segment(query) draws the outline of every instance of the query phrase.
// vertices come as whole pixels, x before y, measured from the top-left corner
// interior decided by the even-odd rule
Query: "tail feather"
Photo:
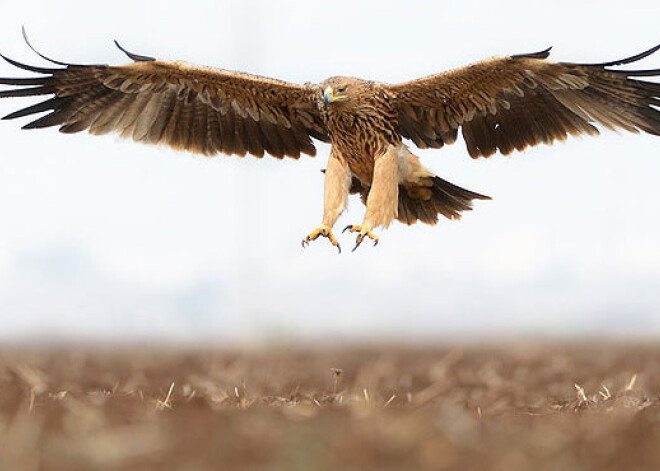
[[[424,223],[433,225],[438,222],[438,214],[450,219],[460,219],[462,211],[468,211],[472,209],[472,201],[476,199],[485,200],[490,200],[490,197],[464,189],[436,176],[432,178],[433,185],[429,188],[432,194],[426,199],[414,198],[408,189],[400,186],[398,214],[397,219],[402,222],[409,225],[413,224],[419,220]]]
[[[438,214],[450,219],[460,219],[462,211],[472,210],[472,200],[490,200],[490,197],[457,186],[439,177],[431,177],[433,185],[414,187],[399,185],[399,200],[397,220],[408,225],[412,225],[418,221],[432,225],[438,224]],[[361,185],[360,181],[355,177],[353,177],[350,190],[351,194],[360,194],[362,202],[366,205],[369,190]]]

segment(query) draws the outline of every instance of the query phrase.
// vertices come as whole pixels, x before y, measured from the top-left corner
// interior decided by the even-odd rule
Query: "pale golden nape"
[[[439,215],[453,220],[472,207],[473,200],[489,198],[449,183],[425,169],[402,141],[407,138],[420,148],[439,148],[455,142],[460,130],[472,157],[484,157],[565,139],[570,135],[599,134],[598,127],[660,135],[660,85],[645,78],[660,76],[660,70],[621,70],[617,66],[633,63],[659,50],[660,46],[625,59],[597,64],[554,63],[546,61],[550,51],[493,58],[459,69],[404,83],[392,85],[346,77],[333,77],[318,85],[299,85],[244,73],[164,61],[124,51],[134,62],[122,66],[68,64],[43,57],[58,66],[53,68],[33,67],[2,56],[10,65],[38,74],[30,78],[0,78],[0,84],[16,87],[0,91],[0,97],[50,96],[44,101],[4,116],[4,120],[44,114],[23,127],[29,129],[58,126],[61,132],[72,133],[86,130],[93,134],[115,133],[148,144],[157,144],[204,155],[227,154],[300,158],[300,154],[316,155],[315,139],[332,144],[325,175],[324,212],[321,226],[303,239],[303,246],[323,235],[339,249],[339,243],[332,230],[351,193],[358,193],[367,208],[363,223],[346,227],[357,234],[356,249],[365,238],[379,241],[372,229],[386,227],[395,219],[405,223],[437,223]]]

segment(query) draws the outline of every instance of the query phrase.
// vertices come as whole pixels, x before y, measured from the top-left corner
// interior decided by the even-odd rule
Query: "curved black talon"
[[[345,227],[342,231],[342,233],[344,233],[348,230],[352,229],[355,226],[351,225],[349,225]]]
[[[361,234],[360,233],[357,237],[355,246],[352,250],[352,252],[356,252],[354,251],[360,246],[364,239],[364,236]]]
[[[352,251],[353,253],[357,249],[368,235],[366,232],[365,234],[359,233],[356,239],[356,244]],[[380,239],[376,238],[373,245],[374,247],[378,245]]]
[[[322,227],[315,230],[310,234],[303,238],[301,242],[301,247],[305,248],[309,247],[310,243],[315,240],[322,236],[328,238],[332,244],[337,247],[339,253],[341,254],[341,248],[337,240],[332,233],[332,231],[326,227]]]

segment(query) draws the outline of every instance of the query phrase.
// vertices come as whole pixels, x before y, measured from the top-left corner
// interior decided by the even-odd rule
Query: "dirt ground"
[[[0,349],[0,470],[179,470],[183,471],[228,470],[527,470],[660,470],[660,345],[598,344],[587,345],[520,345],[438,348],[371,347],[363,349],[281,349],[216,351],[160,349],[91,350],[48,350]]]

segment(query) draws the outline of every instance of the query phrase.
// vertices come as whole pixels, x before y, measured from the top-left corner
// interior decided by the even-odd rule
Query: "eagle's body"
[[[383,152],[391,145],[398,146],[402,144],[402,137],[397,127],[397,112],[392,105],[387,91],[378,83],[345,77],[335,77],[322,82],[321,87],[325,91],[329,86],[334,90],[346,87],[345,93],[350,94],[351,99],[349,103],[338,101],[332,107],[322,106],[321,111],[332,146],[346,161],[352,174],[366,187],[371,186],[375,156]]]
[[[160,144],[209,156],[217,153],[298,158],[301,154],[316,155],[312,138],[332,144],[325,175],[324,210],[322,225],[303,239],[303,245],[323,235],[339,248],[332,230],[339,215],[344,211],[349,193],[359,193],[367,208],[362,224],[348,227],[358,234],[356,248],[366,236],[377,242],[372,228],[388,226],[394,218],[409,225],[419,220],[434,225],[440,215],[453,219],[472,207],[472,200],[489,198],[453,185],[425,169],[404,143],[405,138],[421,148],[439,148],[456,141],[460,130],[472,158],[487,157],[499,151],[504,154],[542,143],[550,144],[569,135],[598,134],[595,123],[607,128],[660,135],[660,84],[639,78],[660,76],[660,70],[619,70],[612,67],[637,61],[660,49],[660,45],[630,58],[599,64],[554,63],[546,61],[550,51],[494,58],[448,72],[394,85],[346,77],[333,77],[318,85],[299,85],[249,74],[164,61],[125,52],[134,62],[120,66],[67,64],[47,59],[64,68],[33,67],[5,58],[10,64],[41,75],[29,78],[0,78],[0,84],[19,86],[14,89],[0,91],[0,97],[54,95],[48,100],[7,115],[6,120],[46,112],[24,128],[60,127],[61,132],[70,133],[86,130],[95,135],[114,132],[142,143]]]

